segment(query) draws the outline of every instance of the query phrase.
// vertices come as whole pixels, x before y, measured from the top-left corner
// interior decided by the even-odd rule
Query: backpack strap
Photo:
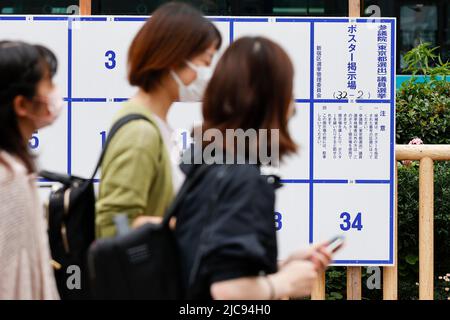
[[[106,153],[108,147],[116,133],[125,125],[130,122],[138,120],[144,120],[155,126],[155,124],[147,117],[141,114],[129,114],[125,116],[116,121],[111,128],[106,140],[105,144],[91,178],[92,181],[94,179],[101,165]]]

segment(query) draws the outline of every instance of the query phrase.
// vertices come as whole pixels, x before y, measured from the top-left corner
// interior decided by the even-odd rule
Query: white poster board
[[[283,258],[299,247],[329,239],[336,235],[345,234],[347,246],[336,255],[335,265],[394,265],[394,242],[395,86],[395,19],[336,18],[212,17],[224,39],[223,51],[234,39],[249,35],[265,36],[279,43],[290,55],[296,71],[294,90],[297,112],[290,124],[291,132],[300,148],[299,154],[288,159],[281,169],[283,187],[278,191],[275,217],[279,243],[279,257]],[[135,34],[148,17],[102,16],[83,17],[73,16],[0,16],[0,39],[19,40],[46,45],[56,53],[59,61],[59,70],[56,81],[65,97],[65,110],[57,122],[50,128],[37,132],[29,144],[39,155],[40,168],[87,177],[91,174],[114,114],[134,91],[126,82],[126,66],[127,50]],[[169,122],[181,135],[202,121],[200,104],[176,103],[169,115]],[[39,181],[45,186],[52,182]]]

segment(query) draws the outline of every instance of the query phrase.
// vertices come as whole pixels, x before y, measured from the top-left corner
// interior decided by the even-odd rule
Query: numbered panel
[[[29,147],[33,154],[37,155],[37,167],[40,169],[62,173],[67,173],[68,157],[68,129],[67,122],[68,116],[66,102],[62,111],[58,119],[50,126],[35,132],[29,141]]]
[[[72,96],[78,98],[127,98],[131,96],[135,90],[127,83],[127,59],[128,49],[135,35],[144,22],[138,21],[115,22],[111,16],[105,21],[74,21],[72,24],[73,39],[72,52]]]
[[[390,105],[386,104],[315,104],[314,109],[315,116],[314,127],[314,179],[373,179],[386,180],[390,178],[390,120]]]
[[[394,84],[390,72],[394,66],[392,66],[392,51],[391,25],[387,23],[369,23],[316,23],[314,41],[315,69],[314,90],[316,99],[347,99],[351,100],[362,99],[391,99],[390,89]],[[337,53],[340,54],[337,60]]]
[[[91,103],[72,103],[72,173],[86,178],[90,177],[94,169],[100,155],[105,139],[112,124],[112,120],[122,105],[121,103],[105,102],[93,102]]]
[[[193,128],[201,125],[203,120],[201,107],[201,103],[175,103],[171,108],[168,115],[168,122],[170,126],[174,131],[174,135],[173,140],[175,140],[179,146],[178,150],[184,150],[189,147],[189,146],[192,141],[191,135]]]
[[[280,176],[284,179],[309,179],[309,154],[310,156],[309,139],[310,135],[309,126],[310,109],[309,104],[296,104],[296,112],[294,117],[289,121],[289,129],[290,133],[299,148],[297,153],[286,158],[280,165]]]
[[[53,20],[49,21],[33,20],[33,17],[28,17],[23,21],[19,20],[13,21],[0,19],[0,40],[23,41],[33,44],[38,44],[46,46],[54,52],[58,60],[58,71],[53,81],[57,84],[61,93],[65,98],[67,95],[68,44],[68,22],[65,20]]]
[[[285,22],[279,23],[271,22],[267,23],[263,22],[234,22],[234,40],[244,36],[263,36],[269,38],[282,46],[284,50],[288,53],[294,65],[295,72],[294,87],[294,97],[297,99],[309,99],[310,95],[310,40],[310,23],[291,23]]]
[[[357,264],[363,264],[368,261],[376,261],[380,264],[388,264],[389,258],[391,238],[390,229],[391,224],[389,203],[390,191],[389,184],[376,184],[370,185],[352,184],[316,184],[314,188],[314,209],[313,234],[314,242],[326,241],[337,235],[344,235],[346,239],[345,247],[337,253],[335,258],[338,264],[346,264],[350,261]]]
[[[278,250],[278,256],[279,260],[285,259],[295,251],[308,245],[309,211],[309,184],[286,184],[276,192],[276,202],[275,225],[277,230]]]

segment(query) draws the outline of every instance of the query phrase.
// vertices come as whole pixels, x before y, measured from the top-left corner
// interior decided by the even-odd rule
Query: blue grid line
[[[26,20],[26,16],[1,16],[0,19],[0,21],[24,21]]]
[[[330,263],[332,264],[338,264],[347,265],[354,264],[367,265],[371,265],[390,264],[391,262],[391,260],[335,260]]]
[[[33,21],[65,21],[69,20],[69,17],[67,16],[34,16],[33,19]]]
[[[315,184],[348,184],[349,182],[349,180],[345,179],[314,179],[313,182]]]
[[[357,99],[356,102],[359,103],[391,103],[391,100],[389,99]]]
[[[65,101],[76,102],[106,102],[108,101],[107,98],[64,98]]]
[[[267,22],[270,20],[267,18],[249,18],[245,17],[247,18],[230,18],[230,21],[235,22]]]
[[[128,98],[114,98],[113,101],[116,102],[122,102],[127,101],[130,99]]]
[[[345,103],[345,104],[349,103],[349,100],[347,99],[313,99],[313,102],[316,103]]]
[[[75,21],[87,21],[100,22],[104,22],[108,21],[106,17],[94,17],[92,16],[88,17],[84,16],[86,17],[71,17],[70,20]]]
[[[355,183],[358,184],[390,184],[391,182],[391,180],[355,180]]]
[[[310,182],[310,180],[308,179],[282,179],[281,178],[280,183],[285,184],[309,184]]]
[[[336,19],[330,18],[313,18],[315,19],[309,18],[276,18],[275,22],[281,22],[279,23],[288,22],[312,23],[317,22],[339,22],[348,23],[350,19],[346,18],[334,18]]]
[[[67,90],[68,94],[68,133],[67,140],[68,138],[67,144],[68,142],[67,151],[67,173],[71,176],[72,169],[72,165],[71,161],[72,157],[72,104],[71,100],[72,94],[72,21],[70,18],[68,21],[68,86]]]
[[[234,39],[234,21],[230,21],[229,24],[229,40],[230,44],[233,43]]]
[[[312,244],[314,239],[314,232],[313,228],[314,224],[313,218],[314,219],[313,209],[314,203],[314,181],[313,183],[314,175],[314,100],[313,102],[314,94],[314,63],[315,59],[314,55],[315,51],[314,44],[314,22],[311,22],[310,25],[310,100],[311,98],[310,105],[310,164],[309,181],[310,179],[309,188],[309,243]]]
[[[144,22],[151,17],[114,17],[114,21],[121,22]]]
[[[395,71],[395,44],[396,34],[395,36],[396,20],[390,20],[391,30],[391,88],[390,97],[391,101],[390,124],[390,131],[391,135],[390,140],[391,145],[390,170],[390,224],[389,228],[390,238],[390,253],[389,257],[390,263],[393,263],[394,257],[394,197],[394,165],[396,165],[395,160],[395,90],[396,86]]]

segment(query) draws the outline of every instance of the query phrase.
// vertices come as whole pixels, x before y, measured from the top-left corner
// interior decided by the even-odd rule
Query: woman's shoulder
[[[33,174],[29,174],[24,164],[19,160],[4,151],[0,151],[0,203],[4,203],[5,201],[9,201],[9,206],[14,206],[20,204],[21,201],[28,201],[30,195],[34,192],[33,189],[35,185],[35,180],[36,176]],[[21,199],[19,202],[18,199]]]
[[[10,182],[12,179],[23,178],[27,178],[28,176],[27,170],[24,164],[9,153],[4,151],[0,151],[0,183]]]
[[[119,144],[127,147],[128,148],[144,149],[148,149],[159,145],[161,138],[158,129],[152,120],[148,121],[144,119],[140,120],[134,120],[126,124],[118,130],[111,143],[116,145]],[[121,115],[117,118],[120,119]],[[124,116],[128,114],[124,114]]]

